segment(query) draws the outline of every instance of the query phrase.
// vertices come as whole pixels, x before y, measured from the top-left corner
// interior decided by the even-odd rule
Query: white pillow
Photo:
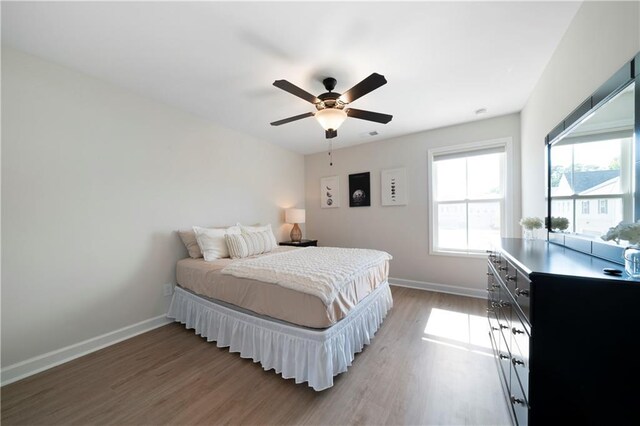
[[[225,234],[240,234],[241,230],[238,226],[234,226],[224,229],[211,229],[194,226],[193,228],[198,245],[203,254],[205,261],[210,261],[221,258],[230,257],[225,239]]]
[[[225,237],[226,242],[231,258],[241,258],[269,252],[274,248],[271,243],[271,233],[267,231],[261,232],[253,232],[242,234],[226,234]]]
[[[273,233],[271,224],[264,225],[260,226],[248,226],[242,225],[239,223],[236,225],[239,226],[243,234],[246,234],[258,232],[268,232],[269,236],[270,244],[271,248],[267,251],[271,251],[274,248],[278,246],[278,244],[274,234]]]

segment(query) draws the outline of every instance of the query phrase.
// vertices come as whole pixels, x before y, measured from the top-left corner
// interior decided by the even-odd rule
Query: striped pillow
[[[259,232],[267,232],[270,240],[270,244],[274,249],[278,245],[277,241],[273,233],[271,224],[260,226],[249,226],[241,225],[239,222],[237,225],[241,230],[241,234],[247,234]]]
[[[225,238],[228,250],[231,258],[243,258],[272,251],[275,248],[271,240],[272,233],[268,230],[263,232],[253,232],[242,234],[226,234]]]

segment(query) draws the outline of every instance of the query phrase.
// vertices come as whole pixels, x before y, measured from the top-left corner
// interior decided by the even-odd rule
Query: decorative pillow
[[[225,240],[225,234],[240,234],[240,230],[236,225],[225,229],[211,229],[194,226],[193,229],[197,243],[204,257],[205,261],[211,261],[220,258],[230,257]]]
[[[259,232],[266,232],[269,234],[270,246],[271,248],[267,251],[270,251],[277,247],[278,245],[277,241],[273,233],[271,224],[264,225],[260,226],[248,226],[242,225],[239,223],[236,225],[239,226],[241,230],[242,234],[247,234]]]
[[[243,258],[272,251],[274,247],[272,246],[271,239],[272,233],[267,231],[260,232],[251,232],[243,234],[226,234],[225,238],[229,253],[232,258]]]
[[[187,250],[190,257],[195,259],[204,257],[200,249],[197,242],[195,232],[192,230],[182,230],[177,232],[181,239]]]

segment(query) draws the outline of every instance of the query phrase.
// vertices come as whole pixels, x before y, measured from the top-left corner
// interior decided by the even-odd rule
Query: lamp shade
[[[334,108],[326,108],[316,112],[315,117],[323,128],[325,130],[337,130],[347,117],[345,110]]]
[[[285,222],[287,223],[294,224],[305,223],[305,210],[303,209],[287,209],[285,212]]]

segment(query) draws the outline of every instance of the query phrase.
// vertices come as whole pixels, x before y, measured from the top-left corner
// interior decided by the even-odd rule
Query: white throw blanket
[[[326,306],[331,304],[341,289],[360,274],[365,273],[368,269],[392,258],[388,253],[382,251],[365,249],[322,247],[307,247],[280,253],[262,256],[257,258],[236,261],[223,269],[222,273],[231,275],[241,278],[247,278],[275,284],[301,292],[316,296],[322,300]]]

